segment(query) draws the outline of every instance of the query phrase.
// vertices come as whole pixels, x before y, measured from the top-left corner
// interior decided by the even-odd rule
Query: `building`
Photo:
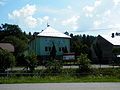
[[[39,59],[46,59],[50,57],[48,56],[50,56],[53,49],[53,47],[55,51],[54,52],[56,56],[56,58],[60,58],[59,59],[63,57],[60,57],[64,54],[62,53],[69,53],[70,51],[70,39],[71,37],[60,32],[56,30],[49,26],[47,26],[46,29],[42,30],[38,35],[38,32],[36,36],[35,34],[34,40],[33,38],[29,43],[29,50],[30,50],[36,53],[37,56],[41,58]]]
[[[0,48],[8,51],[9,52],[13,53],[14,51],[14,46],[10,43],[0,43]]]
[[[104,64],[113,63],[111,62],[115,61],[115,59],[116,57],[114,52],[113,51],[114,48],[120,48],[120,44],[119,46],[117,42],[116,44],[116,38],[114,38],[108,37],[110,38],[103,37],[99,35],[97,37],[91,46],[92,58],[92,62],[95,63],[100,63]],[[98,48],[97,51],[100,55],[98,56],[101,56],[101,61],[98,60],[98,57],[95,50],[95,45],[99,46],[96,48]],[[118,37],[117,40],[118,41],[119,41]]]
[[[106,39],[99,35],[98,35],[94,42],[93,43],[91,47],[92,55],[92,62],[95,63],[107,64],[112,62],[114,57],[114,55],[112,51],[114,46],[113,44]],[[100,59],[101,57],[101,61],[99,61],[98,57],[95,50],[95,45],[97,45],[97,54],[98,52]]]

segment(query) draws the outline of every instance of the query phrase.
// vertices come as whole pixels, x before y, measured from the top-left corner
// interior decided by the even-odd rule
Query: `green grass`
[[[22,77],[24,76],[18,77],[0,77],[0,82],[1,84],[8,83],[8,84],[15,83],[63,83],[78,82],[120,82],[120,78],[119,77],[107,76],[95,76],[91,75],[93,76],[83,76],[79,77],[65,76],[52,76],[38,77],[35,76],[33,77],[28,76],[30,77]]]
[[[13,75],[6,77],[8,76],[2,77],[0,77],[0,84],[9,83],[9,84],[12,83],[63,83],[78,82],[120,82],[120,68],[105,68],[101,69],[95,69],[91,70],[89,74],[84,75],[80,74],[82,75],[76,75],[76,70],[78,69],[63,69],[61,73],[60,74],[56,76],[52,76],[51,74],[47,75],[43,75],[45,74],[42,75],[42,73],[44,73],[44,69],[43,71],[41,70],[36,70],[35,73],[39,73],[39,76],[29,76],[29,73],[27,76],[19,75]],[[24,73],[21,71],[15,71],[12,73]],[[40,74],[41,73],[41,76]]]

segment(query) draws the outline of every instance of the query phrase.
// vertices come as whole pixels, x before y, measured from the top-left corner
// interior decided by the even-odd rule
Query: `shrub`
[[[0,72],[2,72],[2,73],[6,71],[4,70],[11,67],[12,68],[15,64],[15,58],[12,53],[9,53],[8,51],[1,49],[0,50],[0,65],[1,63],[0,68]]]
[[[52,74],[55,75],[60,73],[61,71],[62,65],[60,61],[58,60],[49,60],[46,62],[46,66],[47,70],[46,73]]]
[[[77,59],[79,65],[79,69],[80,73],[88,72],[90,69],[91,64],[89,63],[91,62],[90,59],[87,58],[87,54],[81,54]]]
[[[33,72],[34,71],[36,66],[37,66],[37,56],[33,53],[29,53],[29,55],[25,56],[25,59],[27,68],[31,69],[30,70],[30,72]]]

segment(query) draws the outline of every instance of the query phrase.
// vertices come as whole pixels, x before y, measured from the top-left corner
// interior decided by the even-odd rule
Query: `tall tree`
[[[56,48],[54,44],[54,41],[53,44],[52,48],[50,52],[50,57],[54,60],[56,56]]]
[[[97,41],[93,46],[95,53],[98,59],[100,64],[100,69],[101,67],[101,62],[103,53],[100,45]]]

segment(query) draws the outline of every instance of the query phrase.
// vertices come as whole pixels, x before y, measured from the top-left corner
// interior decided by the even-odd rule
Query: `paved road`
[[[0,84],[0,90],[120,90],[120,83],[41,83],[39,84]]]

